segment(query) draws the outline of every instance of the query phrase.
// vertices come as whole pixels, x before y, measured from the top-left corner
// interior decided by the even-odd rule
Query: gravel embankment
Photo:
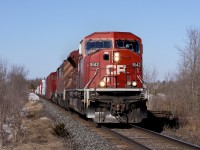
[[[117,147],[113,146],[115,145],[112,145],[106,141],[101,137],[95,133],[91,131],[87,128],[83,126],[76,121],[69,117],[64,115],[57,107],[53,105],[49,102],[44,100],[42,100],[42,104],[43,103],[45,107],[45,111],[53,118],[54,118],[56,122],[65,124],[65,127],[69,132],[71,136],[74,149],[79,150],[95,150],[93,149],[100,150],[117,150]]]

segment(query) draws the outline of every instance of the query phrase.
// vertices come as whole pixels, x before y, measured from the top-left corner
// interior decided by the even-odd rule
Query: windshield
[[[140,46],[138,42],[136,41],[122,40],[116,40],[116,47],[119,48],[124,48],[129,49],[139,54],[140,52]]]
[[[104,41],[100,40],[102,41],[90,41],[86,42],[86,52],[87,54],[93,52],[94,52],[100,49],[108,48],[112,48],[112,44],[111,41],[106,40]]]

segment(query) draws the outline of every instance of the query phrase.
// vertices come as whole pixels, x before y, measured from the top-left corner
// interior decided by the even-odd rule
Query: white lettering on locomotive
[[[122,72],[123,73],[125,73],[126,65],[107,65],[106,68],[106,74],[109,75],[118,75]]]
[[[90,65],[92,67],[98,67],[99,65],[99,63],[95,62],[91,62]]]

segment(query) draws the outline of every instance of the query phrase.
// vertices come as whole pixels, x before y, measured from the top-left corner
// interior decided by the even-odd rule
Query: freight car
[[[145,89],[143,83],[143,76],[142,59],[143,49],[142,40],[137,36],[128,32],[96,32],[87,36],[80,42],[79,49],[72,51],[58,68],[57,71],[57,89],[52,99],[53,101],[66,108],[74,110],[88,118],[92,118],[96,123],[138,123],[147,117],[147,109],[146,105],[147,97],[145,93]]]
[[[44,79],[42,79],[40,83],[35,92],[37,94],[41,96],[46,97],[46,80]]]
[[[57,72],[53,72],[51,73],[50,73],[48,77],[46,79],[46,93],[45,98],[49,99],[53,99],[51,98],[55,97],[56,92],[57,88]]]

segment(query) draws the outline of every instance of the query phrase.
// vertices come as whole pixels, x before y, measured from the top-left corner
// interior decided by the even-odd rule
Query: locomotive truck
[[[53,91],[49,90],[45,94],[51,99],[58,104],[68,109],[72,109],[85,116],[94,120],[94,122],[101,123],[138,123],[142,121],[142,119],[147,118],[147,110],[146,103],[147,99],[145,87],[143,81],[143,62],[142,58],[143,52],[143,47],[141,38],[129,32],[95,32],[85,37],[80,43],[79,49],[71,52],[63,62],[56,70],[56,75],[54,73],[54,79],[56,77],[56,90]],[[48,80],[47,87],[49,87],[53,84]],[[53,83],[55,80],[52,79]]]

